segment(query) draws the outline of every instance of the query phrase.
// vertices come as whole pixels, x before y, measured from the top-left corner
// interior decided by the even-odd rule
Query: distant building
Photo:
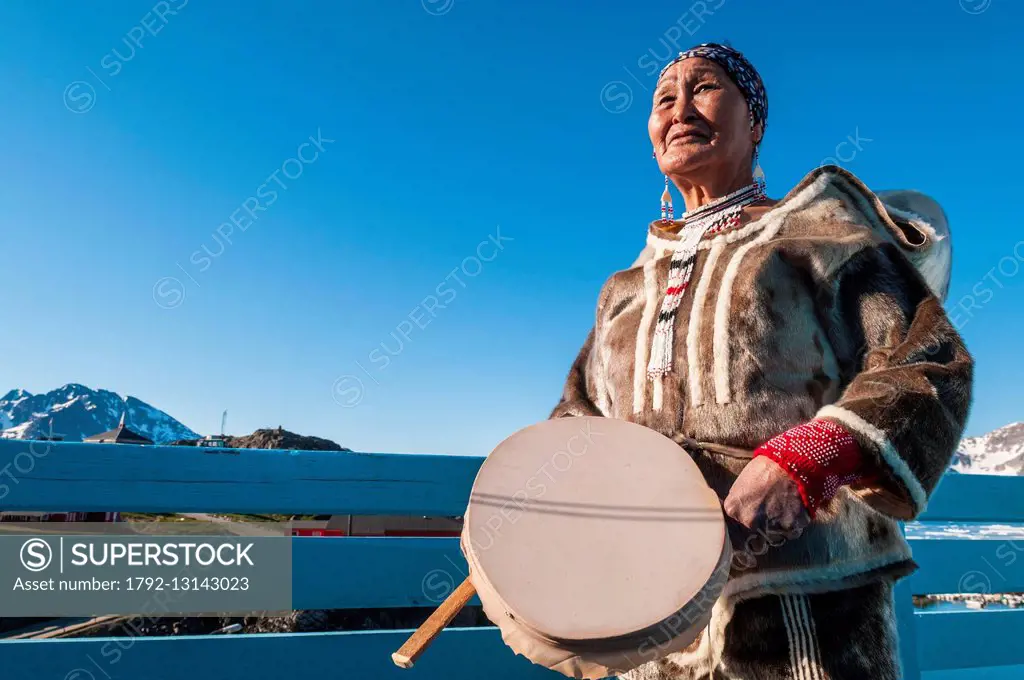
[[[128,428],[125,423],[127,408],[121,417],[118,425],[115,429],[90,436],[83,439],[83,442],[146,445],[155,444],[152,440]],[[68,513],[50,513],[48,518],[43,521],[73,521],[96,522],[121,522],[120,512],[70,512]]]
[[[211,435],[207,435],[196,442],[196,446],[202,447],[219,448],[223,448],[227,447],[226,441],[223,436]]]
[[[155,443],[144,436],[133,431],[125,425],[125,413],[122,414],[119,424],[115,429],[90,436],[83,439],[84,442],[147,445],[151,445]]]

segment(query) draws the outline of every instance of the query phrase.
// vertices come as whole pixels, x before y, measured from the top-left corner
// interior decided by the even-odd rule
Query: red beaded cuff
[[[813,518],[818,508],[828,502],[842,486],[861,479],[863,457],[858,443],[846,430],[834,422],[826,420],[813,420],[776,436],[755,450],[754,457],[767,456],[779,464],[796,483],[809,514]]]

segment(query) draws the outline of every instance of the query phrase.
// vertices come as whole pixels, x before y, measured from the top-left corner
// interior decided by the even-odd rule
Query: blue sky
[[[1021,5],[1003,0],[768,4],[744,0],[663,2],[436,0],[268,2],[128,1],[96,3],[14,0],[0,6],[0,73],[4,86],[0,231],[5,323],[0,328],[0,391],[18,386],[38,393],[72,381],[131,394],[162,408],[200,432],[216,431],[224,408],[232,434],[277,425],[363,450],[483,453],[514,430],[544,418],[558,399],[566,372],[591,324],[597,292],[608,274],[629,264],[641,247],[662,186],[645,133],[653,71],[669,54],[699,42],[729,40],[756,64],[768,85],[771,115],[762,157],[771,196],[781,196],[806,173],[832,156],[874,188],[916,188],[935,196],[947,210],[955,236],[954,279],[948,306],[978,361],[976,397],[968,432],[975,435],[1024,417],[1020,339],[1024,334],[1024,243],[1016,202],[1021,187]]]

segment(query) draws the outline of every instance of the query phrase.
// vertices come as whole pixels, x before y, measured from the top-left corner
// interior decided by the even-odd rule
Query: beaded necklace
[[[647,376],[652,380],[659,378],[672,370],[674,327],[676,312],[690,282],[699,242],[704,235],[711,234],[739,225],[743,207],[764,198],[762,185],[756,182],[686,213],[682,217],[683,226],[680,232],[680,248],[674,251],[669,266],[667,285],[653,335],[650,359],[647,368]],[[665,199],[663,197],[663,213],[671,214],[671,201],[668,202],[668,211],[664,210]]]

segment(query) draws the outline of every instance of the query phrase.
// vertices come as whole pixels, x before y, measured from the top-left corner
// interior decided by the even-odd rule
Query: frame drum
[[[465,518],[461,546],[470,568],[470,577],[488,618],[498,626],[507,645],[532,661],[575,678],[601,678],[621,673],[691,645],[710,618],[712,608],[728,577],[731,551],[721,504],[686,451],[671,439],[643,426],[621,420],[597,417],[569,417],[548,420],[526,428],[505,439],[485,460],[475,480]]]

